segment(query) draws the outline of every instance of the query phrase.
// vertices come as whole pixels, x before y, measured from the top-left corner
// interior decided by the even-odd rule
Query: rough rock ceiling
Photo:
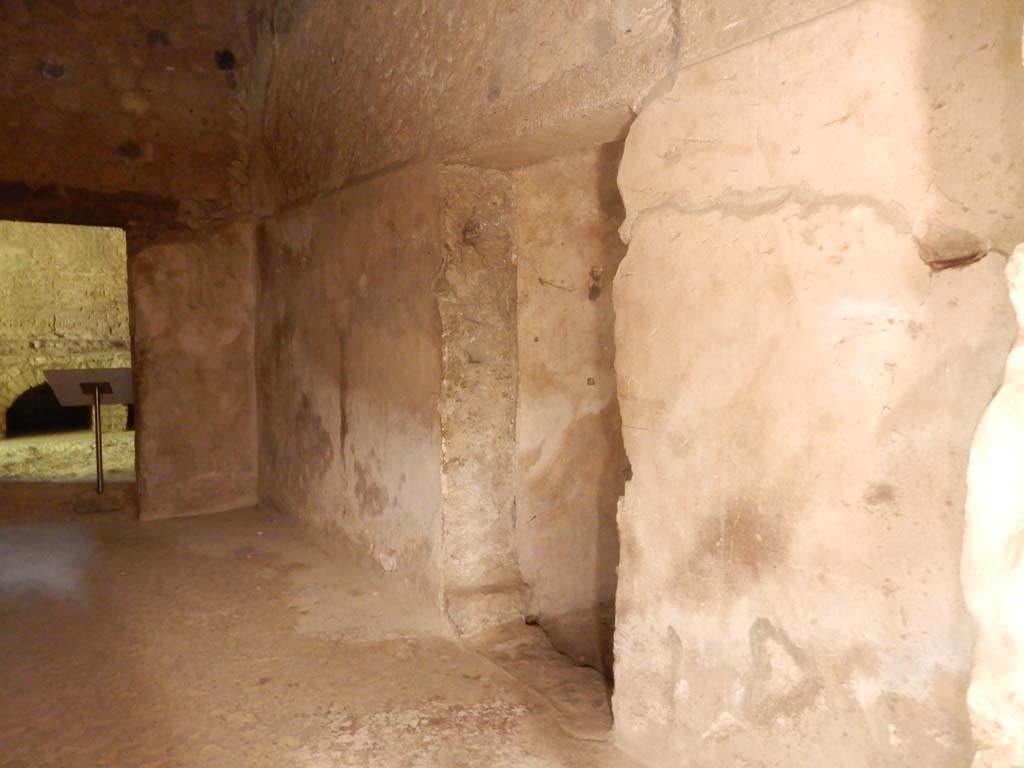
[[[0,210],[44,208],[52,213],[38,218],[111,218],[103,209],[113,207],[115,218],[148,217],[194,224],[219,219],[246,205],[249,122],[246,73],[254,54],[249,11],[243,0],[4,0],[0,14]]]

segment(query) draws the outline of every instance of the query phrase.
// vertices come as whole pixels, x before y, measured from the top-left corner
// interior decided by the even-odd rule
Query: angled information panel
[[[44,371],[45,378],[62,406],[94,406],[94,385],[100,385],[102,404],[131,404],[133,400],[131,368],[112,368],[110,369],[68,369]]]
[[[115,368],[113,369],[76,369],[46,370],[43,374],[61,406],[76,406],[91,405],[93,409],[93,420],[95,440],[96,474],[96,489],[98,494],[102,494],[104,490],[102,447],[102,431],[101,404],[129,404],[133,402],[131,368]]]

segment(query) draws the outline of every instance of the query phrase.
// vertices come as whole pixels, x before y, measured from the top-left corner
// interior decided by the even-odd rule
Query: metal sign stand
[[[133,403],[131,369],[127,368],[112,369],[72,369],[43,371],[46,379],[61,405],[66,406],[92,405],[95,442],[96,479],[96,509],[85,509],[86,504],[81,511],[98,511],[107,504],[102,500],[105,486],[103,464],[102,429],[102,404],[128,404]]]

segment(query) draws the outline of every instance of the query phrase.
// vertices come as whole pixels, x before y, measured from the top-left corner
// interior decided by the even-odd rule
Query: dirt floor
[[[32,481],[37,480],[89,480],[95,477],[94,433],[90,430],[47,435],[0,439],[0,477],[4,480]],[[135,434],[132,430],[104,433],[104,472],[107,479],[115,481],[135,479]]]
[[[607,699],[567,664],[564,684],[550,678],[541,692],[509,673],[530,660],[516,657],[515,642],[489,657],[453,640],[432,606],[358,564],[341,545],[319,541],[289,520],[261,510],[141,524],[133,520],[130,506],[117,515],[75,516],[68,502],[86,489],[67,484],[0,484],[0,767],[9,768],[185,767],[424,768],[428,766],[577,767],[636,766],[602,739],[571,737],[557,691],[564,689],[579,727],[584,692],[589,698],[595,727],[606,725]]]

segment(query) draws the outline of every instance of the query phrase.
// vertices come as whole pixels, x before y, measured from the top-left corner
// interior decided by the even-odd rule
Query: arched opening
[[[76,407],[67,407],[61,406],[49,385],[45,383],[30,388],[17,397],[7,411],[5,419],[5,432],[8,437],[14,437],[89,429],[92,425],[90,409],[86,406]]]

